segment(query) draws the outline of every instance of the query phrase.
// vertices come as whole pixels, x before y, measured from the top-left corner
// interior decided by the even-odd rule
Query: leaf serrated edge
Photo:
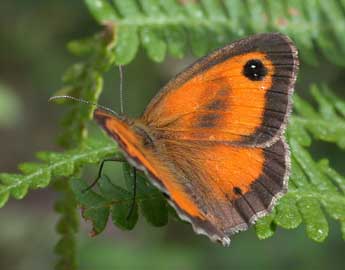
[[[52,177],[56,177],[61,176],[59,175],[51,174],[55,169],[65,165],[69,166],[71,163],[76,164],[75,168],[82,165],[84,163],[93,163],[93,160],[88,160],[89,155],[92,157],[99,156],[99,160],[104,156],[108,155],[112,153],[116,154],[116,146],[114,143],[110,143],[102,147],[93,148],[79,149],[72,151],[68,151],[68,158],[62,160],[51,164],[47,164],[45,168],[41,168],[34,172],[35,173],[21,175],[20,179],[12,184],[0,186],[0,196],[2,205],[3,207],[6,202],[11,191],[24,186],[32,187],[34,183],[33,184],[33,179],[38,179],[45,175],[49,175],[49,179],[46,179],[46,184],[38,186],[38,188],[43,188],[47,186],[50,182]],[[70,175],[74,174],[72,171]],[[67,176],[65,175],[60,175],[62,176]]]

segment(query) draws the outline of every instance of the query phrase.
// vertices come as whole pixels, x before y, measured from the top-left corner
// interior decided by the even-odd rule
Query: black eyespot
[[[267,69],[261,61],[257,59],[251,59],[253,60],[249,60],[245,65],[243,69],[243,74],[249,79],[253,81],[259,81],[263,79],[267,74],[268,73]]]
[[[242,192],[241,188],[237,187],[235,187],[234,186],[233,191],[236,195],[242,195]]]

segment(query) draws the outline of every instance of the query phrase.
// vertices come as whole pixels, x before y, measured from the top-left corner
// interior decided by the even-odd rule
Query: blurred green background
[[[89,14],[82,0],[73,1],[63,0],[0,0],[0,145],[1,153],[0,172],[15,172],[17,163],[34,160],[34,153],[41,150],[59,150],[55,143],[59,127],[59,119],[63,112],[63,106],[49,105],[46,100],[61,86],[61,76],[66,67],[79,60],[66,53],[66,44],[69,40],[84,37],[96,32],[99,28]],[[119,231],[110,224],[106,232],[95,238],[91,238],[87,235],[91,227],[82,220],[79,236],[79,253],[80,269],[97,269],[101,270],[116,269],[315,269],[344,269],[345,244],[341,238],[338,224],[331,224],[330,235],[323,244],[314,243],[306,237],[302,225],[298,230],[288,231],[280,229],[273,238],[263,241],[257,239],[252,229],[234,237],[231,248],[224,248],[212,243],[204,237],[196,236],[189,225],[170,219],[168,226],[161,228],[153,228],[142,219],[132,232]],[[54,253],[54,246],[57,240],[54,226],[59,217],[52,211],[56,195],[52,190],[45,189],[40,191],[33,191],[22,201],[12,201],[4,208],[0,210],[0,269],[9,270],[32,269],[52,269],[56,260]],[[155,92],[174,74],[193,61],[192,57],[181,60],[168,59],[162,64],[153,63],[141,52],[134,62],[125,68],[125,111],[132,116],[138,116]],[[322,60],[318,69],[302,66],[298,84],[298,90],[302,96],[308,97],[308,85],[312,82],[326,82],[343,98],[344,71]],[[119,106],[118,90],[119,80],[118,71],[114,68],[106,75],[105,88],[100,103],[118,110]],[[344,174],[343,158],[339,158],[342,153],[326,144],[316,144],[313,149],[316,157],[330,156],[333,165]],[[121,180],[120,169],[117,165],[107,165],[112,177]],[[86,177],[91,180],[96,175],[96,166],[91,166]]]

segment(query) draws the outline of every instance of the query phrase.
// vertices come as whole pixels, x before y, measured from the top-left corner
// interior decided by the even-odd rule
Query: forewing
[[[170,158],[166,153],[165,146],[161,143],[154,140],[150,140],[145,130],[145,128],[131,121],[122,119],[118,117],[97,109],[94,114],[94,118],[107,133],[111,137],[116,141],[130,164],[136,168],[144,172],[155,186],[159,188],[168,198],[173,198],[179,203],[174,205],[180,214],[183,212],[178,209],[188,209],[188,215],[204,220],[204,215],[195,202],[186,191],[185,186],[189,184],[176,175]],[[210,224],[209,228],[214,228]]]
[[[233,43],[212,53],[198,61],[173,79],[161,90],[148,106],[142,117],[142,121],[146,123],[149,127],[159,132],[161,137],[177,140],[201,141],[221,141],[239,145],[262,146],[267,146],[278,140],[285,128],[285,124],[291,107],[291,97],[295,81],[298,64],[297,51],[289,37],[279,34],[259,34]]]

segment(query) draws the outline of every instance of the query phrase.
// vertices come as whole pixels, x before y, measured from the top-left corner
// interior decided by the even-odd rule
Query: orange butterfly
[[[220,242],[225,246],[230,245],[230,236],[239,231],[245,230],[259,218],[267,214],[287,189],[290,166],[289,151],[283,135],[291,108],[291,98],[298,68],[298,58],[296,48],[288,37],[278,33],[269,33],[256,35],[240,40],[215,51],[195,63],[174,78],[155,96],[139,119],[130,119],[125,116],[114,115],[101,109],[95,109],[94,117],[106,132],[115,139],[130,164],[145,173],[152,183],[164,193],[181,218],[191,223],[196,233],[207,235],[210,239]]]

